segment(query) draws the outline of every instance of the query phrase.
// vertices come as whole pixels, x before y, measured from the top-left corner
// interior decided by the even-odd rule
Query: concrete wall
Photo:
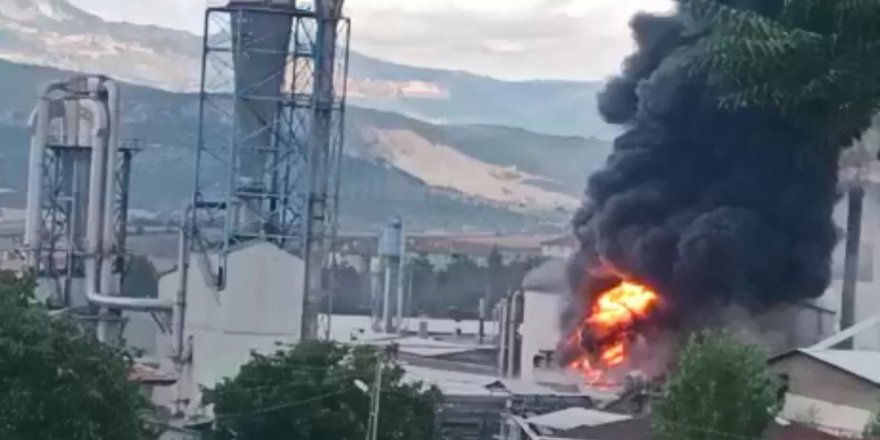
[[[863,409],[872,412],[876,410],[877,400],[880,395],[880,388],[866,381],[800,353],[793,353],[772,363],[771,367],[776,372],[789,374],[789,393],[837,404]]]
[[[270,354],[300,340],[304,279],[304,261],[268,243],[254,243],[230,253],[226,289],[217,292],[206,284],[195,254],[189,272],[185,333],[192,343],[192,361],[182,373],[180,380],[180,397],[173,395],[173,391],[157,391],[153,398],[158,404],[169,405],[179,398],[191,399],[190,412],[195,412],[200,387],[212,387],[224,378],[235,376],[242,365],[249,361],[252,352]],[[173,272],[160,279],[160,297],[172,299],[177,295],[178,273]],[[170,355],[172,348],[171,338],[164,338],[160,351]]]
[[[544,351],[555,351],[560,339],[560,318],[564,301],[563,294],[534,291],[525,291],[523,321],[520,330],[522,344],[521,355],[521,376],[524,381],[539,380],[542,373],[534,368],[534,357]]]

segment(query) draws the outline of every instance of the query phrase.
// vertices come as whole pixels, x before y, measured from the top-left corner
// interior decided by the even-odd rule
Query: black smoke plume
[[[837,198],[837,152],[804,153],[812,135],[788,123],[772,111],[721,109],[718,100],[725,92],[710,72],[695,71],[692,62],[707,28],[693,21],[683,9],[671,15],[638,14],[630,23],[639,50],[626,60],[621,76],[612,79],[600,96],[599,109],[607,121],[625,126],[627,131],[614,142],[614,151],[604,168],[589,179],[586,204],[577,214],[573,224],[582,248],[573,261],[575,290],[588,305],[594,295],[624,278],[650,285],[664,297],[670,322],[682,322],[710,307],[734,304],[754,310],[822,295],[830,280],[830,261],[837,234],[831,215]],[[725,2],[736,7],[747,7],[766,13],[777,10],[782,0]]]

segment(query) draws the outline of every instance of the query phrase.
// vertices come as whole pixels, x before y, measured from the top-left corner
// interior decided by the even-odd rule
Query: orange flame
[[[636,323],[650,315],[659,303],[660,299],[659,295],[646,286],[630,282],[623,282],[617,286],[600,294],[593,305],[589,314],[570,339],[582,352],[578,358],[570,364],[570,368],[581,373],[590,384],[597,384],[602,380],[607,370],[623,365],[629,357],[631,340],[634,335]]]

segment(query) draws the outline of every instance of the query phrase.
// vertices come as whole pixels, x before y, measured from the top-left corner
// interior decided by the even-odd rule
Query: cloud
[[[617,71],[623,57],[633,48],[626,23],[635,11],[669,9],[669,0],[347,0],[347,11],[353,20],[353,48],[370,55],[401,63],[469,71],[509,79],[546,78],[581,79],[603,78]],[[205,0],[154,0],[150,2],[93,0],[71,0],[76,4],[112,19],[162,25],[199,32]]]

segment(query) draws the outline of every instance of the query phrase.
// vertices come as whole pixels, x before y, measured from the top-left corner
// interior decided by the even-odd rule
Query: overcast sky
[[[553,78],[558,79],[601,79],[616,72],[623,58],[633,48],[626,22],[639,10],[664,11],[670,9],[670,0],[347,0],[347,12],[353,21],[353,49],[387,60],[422,66],[464,70],[507,79]],[[69,0],[74,4],[110,19],[165,26],[199,33],[206,0]],[[216,4],[220,0],[207,0]]]

